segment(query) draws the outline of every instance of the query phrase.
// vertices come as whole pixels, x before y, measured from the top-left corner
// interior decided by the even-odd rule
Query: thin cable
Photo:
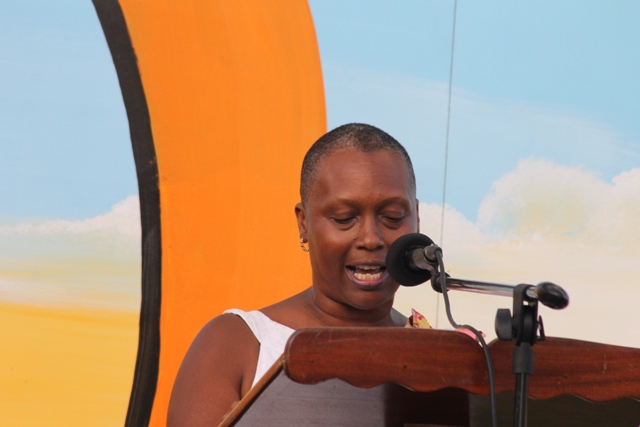
[[[489,350],[485,340],[481,333],[473,327],[469,325],[458,325],[454,320],[451,313],[447,287],[446,286],[446,274],[443,259],[442,250],[437,250],[436,254],[440,271],[440,286],[442,291],[447,317],[452,327],[456,329],[467,329],[473,333],[481,344],[487,365],[489,379],[491,412],[492,420],[492,426],[497,427],[497,412],[496,401],[495,384],[493,364]]]
[[[446,196],[446,192],[448,168],[448,152],[449,144],[450,122],[451,108],[452,86],[454,59],[455,36],[456,28],[457,4],[457,0],[454,0],[452,35],[449,76],[448,95],[447,121],[446,126],[445,150],[444,163],[444,172],[442,198],[441,220],[440,235],[440,247],[443,247],[444,221]],[[440,298],[437,298],[436,311],[436,328],[438,328]]]

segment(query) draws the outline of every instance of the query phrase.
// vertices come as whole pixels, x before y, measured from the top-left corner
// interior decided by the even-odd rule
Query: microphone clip
[[[532,285],[520,284],[514,288],[513,295],[513,317],[510,309],[498,309],[495,320],[495,330],[499,339],[505,341],[513,340],[516,346],[526,343],[532,346],[538,339],[539,320],[538,317],[538,301],[527,296],[526,291]],[[544,332],[542,328],[542,337],[544,340]]]

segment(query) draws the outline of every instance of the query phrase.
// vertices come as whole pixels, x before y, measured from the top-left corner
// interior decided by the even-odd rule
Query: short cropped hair
[[[410,182],[414,195],[416,191],[416,182],[415,175],[411,160],[405,148],[394,138],[379,128],[367,124],[351,123],[336,128],[322,136],[313,144],[304,157],[301,173],[300,188],[301,203],[306,206],[306,202],[317,173],[318,166],[325,157],[341,149],[352,148],[364,153],[387,149],[399,154],[404,160],[410,175]]]

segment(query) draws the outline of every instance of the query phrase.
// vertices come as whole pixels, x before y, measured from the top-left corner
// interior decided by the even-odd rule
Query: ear
[[[308,241],[307,232],[307,215],[306,211],[304,207],[301,203],[297,203],[295,207],[295,211],[298,227],[299,232],[299,236],[306,241]]]
[[[416,198],[416,206],[417,224],[417,231],[419,234],[420,230],[420,221],[419,206],[419,202]]]

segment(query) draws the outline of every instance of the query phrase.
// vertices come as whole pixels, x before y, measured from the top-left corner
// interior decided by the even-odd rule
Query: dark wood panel
[[[529,378],[529,396],[539,399],[546,399],[565,394],[573,394],[592,401],[603,402],[629,397],[640,399],[640,349],[630,348],[563,338],[552,337],[535,345],[535,372]],[[497,386],[498,392],[512,390],[515,384],[511,370],[512,351],[513,345],[509,342],[494,341],[490,344],[491,354],[496,368]]]
[[[640,425],[640,401],[632,399],[622,399],[610,402],[591,402],[572,395],[565,395],[543,400],[528,399],[528,427],[636,427]],[[489,396],[470,395],[470,424],[474,427],[491,427]],[[498,426],[513,426],[513,417],[514,395],[511,391],[497,396]]]

